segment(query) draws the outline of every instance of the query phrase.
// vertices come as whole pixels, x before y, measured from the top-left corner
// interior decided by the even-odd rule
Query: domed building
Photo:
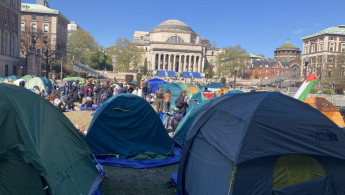
[[[297,59],[301,59],[300,58],[301,51],[294,45],[290,43],[290,39],[288,38],[285,44],[282,45],[275,50],[277,51],[274,51],[274,59],[278,60],[279,61],[286,61],[286,62]]]
[[[202,74],[205,68],[205,64],[207,65],[214,62],[218,49],[210,47],[211,44],[204,44],[205,42],[193,29],[183,22],[178,20],[168,20],[161,23],[149,32],[139,31],[135,31],[134,36],[134,42],[145,51],[143,65],[146,66],[148,71],[154,72],[159,70],[172,71],[179,73],[186,72],[197,72]]]

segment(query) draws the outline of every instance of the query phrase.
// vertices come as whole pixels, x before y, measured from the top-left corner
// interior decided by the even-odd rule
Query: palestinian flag
[[[305,100],[308,95],[310,91],[313,87],[317,81],[319,79],[313,74],[309,74],[306,79],[300,87],[296,93],[294,97],[295,98],[299,100]]]

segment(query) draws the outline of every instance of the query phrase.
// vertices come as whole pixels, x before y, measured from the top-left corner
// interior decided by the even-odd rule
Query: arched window
[[[167,42],[172,43],[184,43],[184,41],[181,37],[177,36],[174,36],[170,37],[167,41]]]
[[[14,35],[12,35],[11,42],[11,56],[15,56],[16,54],[16,36]]]
[[[3,40],[3,55],[7,55],[8,51],[7,52],[8,48],[8,35],[7,31],[4,31]]]

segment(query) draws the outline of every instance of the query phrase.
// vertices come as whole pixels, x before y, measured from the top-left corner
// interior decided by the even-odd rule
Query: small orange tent
[[[221,96],[229,92],[231,90],[227,88],[221,88],[218,93],[218,96]]]
[[[315,108],[321,112],[335,123],[340,127],[345,127],[345,123],[340,113],[334,105],[323,97],[308,97],[304,102]]]

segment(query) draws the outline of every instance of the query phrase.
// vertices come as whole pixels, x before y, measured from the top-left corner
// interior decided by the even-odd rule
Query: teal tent
[[[197,116],[202,110],[202,109],[206,107],[208,103],[209,103],[213,100],[209,99],[211,100],[204,100],[199,102],[195,102],[192,106],[190,103],[188,110],[187,108],[187,114],[183,118],[176,129],[175,132],[173,139],[181,146],[183,147],[186,137],[188,133],[189,129]]]
[[[57,109],[49,102],[37,95],[21,87],[3,84],[0,84],[0,190],[0,194],[16,194],[35,195],[58,194],[69,194],[73,195],[88,194],[93,194],[101,181],[98,171],[90,158],[90,151],[83,137],[69,120]]]
[[[18,79],[19,79],[19,77],[15,75],[11,75],[13,76],[8,76],[7,79],[11,81],[12,82],[13,82]]]
[[[144,156],[148,158],[165,157],[172,152],[173,143],[165,129],[159,117],[153,109],[150,104],[140,97],[130,94],[119,94],[109,99],[98,108],[92,120],[87,134],[86,139],[93,153],[103,155],[119,155],[120,158],[135,158],[139,156]]]
[[[189,106],[187,110],[187,114],[188,113],[190,109],[194,107],[194,105],[196,105],[203,101],[207,100],[207,99],[203,94],[201,91],[195,94],[191,97],[189,102]]]
[[[171,97],[171,102],[170,107],[173,111],[174,110],[176,109],[175,104],[175,100],[179,97],[180,93],[183,89],[178,84],[174,83],[168,83],[164,84],[159,85],[162,87],[163,91],[164,95],[165,94],[167,89],[170,89]]]

